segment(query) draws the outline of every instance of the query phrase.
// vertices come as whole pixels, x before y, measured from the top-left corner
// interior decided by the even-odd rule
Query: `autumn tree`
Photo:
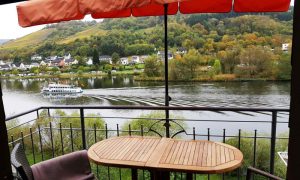
[[[186,68],[185,76],[190,78],[192,79],[196,77],[196,71],[201,62],[200,55],[198,51],[194,49],[190,49],[188,53],[183,56],[183,62],[184,68]]]
[[[158,60],[157,57],[153,56],[148,57],[145,61],[145,63],[144,74],[149,77],[157,77],[161,75],[161,73],[162,61]]]
[[[225,74],[226,73],[232,74],[234,71],[234,69],[240,62],[239,56],[240,50],[238,47],[234,47],[236,48],[228,49],[226,51],[222,51],[218,52],[218,53],[217,57],[221,60],[222,70]]]
[[[250,46],[248,47],[242,51],[239,57],[241,63],[244,67],[247,72],[251,75],[249,76],[256,76],[265,77],[269,76],[272,70],[272,65],[274,58],[274,54],[270,51],[272,50],[259,46]]]

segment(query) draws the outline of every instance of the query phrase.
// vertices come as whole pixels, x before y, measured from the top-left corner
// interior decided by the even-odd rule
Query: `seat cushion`
[[[91,171],[91,169],[86,150],[82,150],[61,156],[33,165],[32,168],[33,175],[35,180],[94,180],[95,178],[94,174]]]

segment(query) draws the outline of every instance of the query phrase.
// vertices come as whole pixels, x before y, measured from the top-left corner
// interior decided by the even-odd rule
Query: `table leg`
[[[131,172],[132,180],[138,180],[138,176],[137,169],[133,169],[132,167]]]
[[[170,172],[166,171],[152,171],[150,172],[151,180],[170,180]]]
[[[188,180],[192,180],[193,178],[193,174],[191,173],[187,173],[186,175],[186,179]]]

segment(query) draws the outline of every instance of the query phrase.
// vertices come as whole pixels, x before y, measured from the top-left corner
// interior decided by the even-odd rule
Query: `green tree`
[[[250,46],[248,47],[242,51],[239,57],[241,62],[247,70],[250,75],[250,76],[261,77],[270,77],[272,72],[272,66],[274,59],[274,55],[270,50],[260,46]]]
[[[120,57],[118,53],[114,52],[112,55],[112,62],[115,66],[120,60]]]
[[[292,71],[291,62],[291,58],[290,54],[283,54],[280,59],[277,63],[278,63],[278,71],[277,78],[280,79],[287,80],[291,79],[291,69]]]
[[[82,56],[75,56],[75,58],[78,62],[78,65],[81,66],[85,66],[86,64],[86,62]]]
[[[221,64],[220,60],[216,59],[214,62],[213,68],[215,72],[215,74],[220,74],[221,72]]]
[[[161,61],[156,58],[158,57],[153,56],[148,57],[145,61],[145,63],[144,74],[148,77],[159,77],[161,75],[161,71],[162,63]]]
[[[19,70],[17,69],[13,69],[12,72],[12,74],[16,75],[19,74]]]
[[[16,64],[20,63],[21,62],[21,58],[19,56],[15,56],[13,60],[13,63]]]
[[[56,73],[60,70],[59,69],[58,67],[54,67],[50,70],[52,70],[52,72]]]
[[[242,138],[239,140],[238,138],[230,138],[226,140],[226,144],[229,144],[235,147],[238,147],[239,141],[240,141],[240,149],[243,154],[244,158],[243,161],[243,165],[241,168],[241,172],[246,172],[246,169],[253,164],[254,155],[253,152],[254,146],[253,139],[251,138]],[[269,156],[270,150],[270,141],[267,139],[263,138],[261,139],[257,139],[256,144],[256,168],[257,168],[264,171],[268,171],[270,166],[269,162],[270,154]],[[275,171],[276,175],[284,178],[285,177],[286,169],[285,165],[282,163],[280,158],[276,154],[275,159]],[[276,147],[275,152],[282,152],[287,150],[288,145],[288,141],[285,139],[280,139],[276,141]],[[242,133],[241,137],[253,137],[253,134],[247,133]],[[284,134],[280,134],[279,137],[288,137],[288,136],[285,132]],[[234,176],[236,172],[235,172],[230,173]]]
[[[158,112],[154,112],[147,114],[140,115],[138,118],[133,119],[126,122],[122,125],[121,129],[127,131],[129,130],[129,124],[131,128],[131,130],[136,130],[140,131],[142,126],[143,126],[143,130],[146,135],[147,133],[147,136],[156,136],[158,132],[160,135],[164,136],[166,135],[165,131],[164,121],[160,120],[165,118],[165,113],[156,111]],[[176,121],[176,123],[175,123],[171,121],[170,124],[171,124],[170,129],[170,134],[173,135],[178,132],[182,130],[182,128],[186,128],[186,124],[182,121]],[[179,116],[175,116],[171,115],[170,118],[173,119],[183,119],[183,118]],[[140,135],[140,133],[136,133],[136,135]],[[153,132],[156,131],[157,133]],[[123,133],[126,134],[128,133]]]
[[[169,62],[169,79],[172,80],[180,80],[184,79],[183,74],[184,74],[183,71],[182,66],[183,68],[183,64],[181,56],[176,56],[173,60]]]
[[[150,44],[132,44],[134,45],[129,45],[125,46],[125,55],[129,56],[134,55],[138,55],[153,54],[154,50],[154,46]]]
[[[39,67],[39,71],[42,72],[46,72],[47,68],[47,65],[40,65]]]
[[[61,154],[62,151],[61,146],[61,140],[64,145],[64,152],[66,153],[72,151],[71,147],[74,147],[74,150],[78,150],[82,149],[82,141],[81,134],[80,130],[78,130],[81,126],[80,118],[80,114],[76,111],[72,112],[69,114],[64,111],[60,110],[56,110],[52,115],[52,117],[48,117],[46,111],[40,112],[40,118],[36,120],[33,126],[33,132],[39,124],[42,128],[43,126],[49,127],[49,123],[51,122],[53,128],[60,128],[60,124],[64,128],[68,129],[71,125],[73,129],[72,134],[73,137],[71,142],[70,135],[71,129],[62,131],[62,137],[60,131],[52,130],[52,134],[54,143],[54,152],[56,156]],[[88,113],[90,114],[86,114],[86,117],[93,117],[91,118],[85,118],[85,129],[104,129],[105,124],[104,120],[100,116],[99,114]],[[46,129],[42,131],[44,154],[51,154],[52,149],[51,145],[50,130]],[[86,140],[87,144],[94,144],[94,139],[95,139],[93,131],[86,131]],[[97,140],[103,139],[105,132],[101,133],[97,133]],[[36,149],[40,146],[36,143]]]
[[[240,48],[236,47],[234,47],[234,48],[223,51],[218,52],[218,57],[221,61],[222,69],[224,73],[228,73],[230,74],[234,73],[234,68],[235,70],[236,65],[240,64],[240,60],[239,56],[240,52]]]
[[[100,64],[99,57],[99,53],[96,48],[94,48],[93,53],[92,62],[93,60],[93,65],[99,65]]]
[[[30,70],[31,74],[32,73],[38,74],[39,72],[39,68],[37,67],[32,67]]]
[[[92,55],[91,50],[91,49],[88,45],[84,45],[80,47],[79,46],[78,53],[79,55],[83,57],[87,57],[91,55]]]
[[[185,73],[185,77],[189,77],[187,78],[192,79],[196,77],[196,71],[199,66],[201,62],[200,55],[198,51],[194,49],[190,49],[188,53],[183,56],[183,62],[184,66],[186,69]]]

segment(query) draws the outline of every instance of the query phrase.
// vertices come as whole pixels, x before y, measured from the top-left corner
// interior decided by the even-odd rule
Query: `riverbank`
[[[216,75],[212,77],[207,76],[203,76],[191,79],[174,80],[170,79],[167,81],[172,82],[235,82],[254,81],[290,81],[290,79],[283,79],[265,78],[240,78],[233,74],[224,74],[220,75]],[[135,76],[134,79],[136,81],[152,81],[163,82],[165,81],[163,77],[151,77],[139,76]]]
[[[29,79],[48,78],[85,78],[100,77],[112,75],[121,76],[125,76],[140,75],[141,73],[142,72],[130,71],[115,71],[117,72],[113,72],[107,73],[108,72],[94,73],[90,73],[92,72],[86,73],[66,73],[48,74],[33,75],[21,76],[13,75],[5,76],[0,76],[0,79]]]
[[[102,72],[92,73],[93,72],[85,73],[67,73],[51,74],[20,76],[15,75],[7,76],[0,76],[0,79],[28,79],[49,78],[87,78],[99,77],[116,76],[133,76],[135,81],[146,81],[161,82],[165,82],[164,77],[147,77],[142,75],[142,72],[136,71],[129,70],[125,71],[106,72]],[[190,79],[185,79],[177,80],[169,79],[169,82],[234,82],[255,81],[290,81],[290,79],[285,79],[263,78],[240,78],[233,74],[223,74],[221,75],[216,75],[212,77],[208,76],[201,76],[196,78]]]

